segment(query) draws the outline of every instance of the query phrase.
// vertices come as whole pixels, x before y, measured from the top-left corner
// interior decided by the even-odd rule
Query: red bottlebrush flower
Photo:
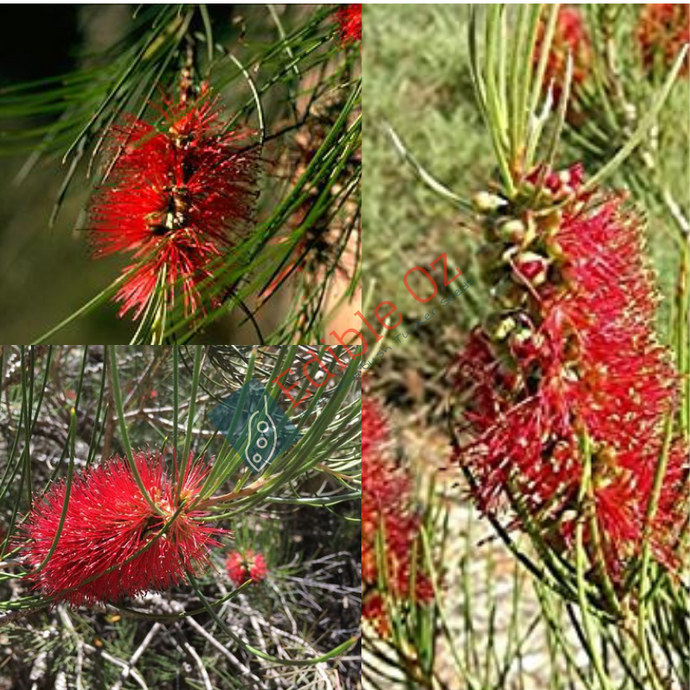
[[[160,129],[130,117],[125,124],[112,129],[108,145],[113,161],[109,177],[96,191],[91,205],[89,227],[95,255],[124,254],[132,259],[124,273],[131,272],[115,298],[122,304],[120,316],[132,311],[135,319],[141,316],[158,289],[169,303],[181,294],[187,317],[204,306],[199,287],[201,283],[212,279],[211,263],[228,252],[240,229],[251,216],[258,173],[259,150],[250,143],[248,133],[240,130],[226,132],[212,101],[200,101],[190,104],[166,105],[164,129]]]
[[[164,470],[164,456],[140,452],[135,454],[135,463],[143,484],[158,510],[151,507],[142,493],[127,460],[117,457],[83,472],[74,478],[63,528],[56,549],[43,569],[28,576],[43,594],[75,605],[96,602],[115,602],[148,590],[161,590],[183,581],[186,570],[194,572],[209,562],[209,548],[218,544],[214,536],[222,531],[199,520],[207,514],[196,507],[190,510],[187,506],[198,494],[206,471],[202,465],[189,462],[178,501],[176,486]],[[25,551],[28,563],[35,568],[41,564],[50,550],[57,532],[66,496],[66,484],[61,482],[53,485],[34,506],[27,519]],[[180,512],[172,523],[168,521],[181,506]],[[154,541],[167,524],[169,530]]]
[[[340,27],[341,37],[343,44],[353,43],[361,41],[362,33],[362,4],[346,4],[338,9],[337,14],[337,20]]]
[[[645,69],[650,72],[658,65],[668,68],[672,65],[684,45],[690,42],[690,6],[686,4],[661,3],[657,4],[649,3],[644,6],[640,15],[637,30],[637,40]],[[687,76],[690,70],[690,58],[686,57],[680,74]]]
[[[420,517],[411,509],[412,495],[412,480],[402,468],[396,466],[391,456],[386,421],[377,402],[369,397],[362,400],[362,578],[363,584],[369,591],[364,598],[363,615],[372,618],[379,631],[387,630],[387,622],[379,591],[379,565],[382,559],[385,564],[385,580],[390,594],[401,599],[412,599],[420,603],[428,602],[433,599],[433,591],[428,576],[424,573],[420,562],[414,563],[413,556],[415,544],[419,537],[421,525]],[[385,543],[384,552],[380,552],[381,537]]]
[[[260,554],[252,555],[250,559],[249,554],[247,556],[249,564],[249,575],[253,582],[257,582],[265,579],[268,573],[267,565],[264,556]]]
[[[582,437],[585,433],[591,445],[592,498],[607,567],[612,578],[619,582],[631,556],[639,552],[654,475],[663,444],[663,422],[675,404],[677,380],[668,352],[656,340],[653,324],[656,298],[652,280],[643,258],[640,219],[626,208],[622,194],[581,194],[582,172],[578,167],[567,174],[549,175],[546,196],[563,204],[561,209],[537,216],[527,212],[518,221],[530,229],[518,238],[514,247],[502,246],[503,268],[492,265],[487,275],[500,284],[502,270],[516,286],[512,294],[493,288],[503,307],[487,321],[487,327],[475,329],[457,365],[458,386],[468,401],[456,457],[474,475],[476,501],[485,512],[494,514],[507,504],[508,487],[543,530],[545,538],[567,549],[579,510],[577,500],[583,475]],[[672,441],[667,472],[650,541],[658,561],[673,567],[687,499],[688,448],[679,436]],[[548,266],[545,280],[536,282],[531,275],[515,274],[515,258],[528,249]],[[507,219],[487,219],[488,237],[494,237]]]
[[[589,73],[591,60],[591,42],[580,11],[576,7],[568,6],[563,6],[559,10],[555,29],[546,66],[544,81],[545,89],[551,86],[554,99],[556,103],[560,100],[563,88],[562,82],[565,77],[568,54],[572,56],[573,63],[572,82],[572,89],[584,84]],[[535,64],[539,61],[544,37],[545,25],[541,23],[534,54]]]
[[[264,580],[268,572],[268,568],[264,556],[251,550],[247,550],[244,554],[237,551],[230,553],[226,561],[226,566],[228,574],[236,588],[248,581],[257,582]]]

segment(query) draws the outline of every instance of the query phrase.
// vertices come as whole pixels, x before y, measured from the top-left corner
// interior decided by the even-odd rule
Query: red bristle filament
[[[344,44],[353,43],[361,41],[362,35],[362,4],[346,4],[337,10],[337,19],[340,27],[341,39]]]

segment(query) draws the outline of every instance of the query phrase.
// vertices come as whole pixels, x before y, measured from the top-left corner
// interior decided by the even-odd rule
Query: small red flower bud
[[[236,588],[248,581],[257,582],[264,580],[267,576],[268,570],[264,556],[248,549],[245,553],[236,551],[229,554],[226,563],[226,568],[229,576]]]
[[[525,252],[518,255],[513,262],[515,270],[516,276],[519,280],[525,280],[535,287],[541,285],[546,281],[549,264],[549,260],[540,255],[533,252]]]

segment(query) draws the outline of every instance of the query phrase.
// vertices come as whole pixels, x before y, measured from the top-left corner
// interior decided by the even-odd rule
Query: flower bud
[[[535,358],[538,354],[544,342],[543,336],[526,327],[511,332],[509,344],[511,352],[516,359],[523,362]]]
[[[499,238],[504,241],[516,244],[521,244],[525,238],[527,233],[527,226],[522,220],[515,218],[508,218],[510,219],[501,220],[497,225],[497,233]]]
[[[474,194],[472,198],[472,204],[477,211],[484,214],[492,213],[507,205],[507,201],[501,197],[486,191],[481,191]]]
[[[514,264],[516,270],[519,278],[529,281],[532,286],[538,286],[542,284],[546,281],[549,264],[549,260],[539,254],[532,252],[524,252],[515,259]]]

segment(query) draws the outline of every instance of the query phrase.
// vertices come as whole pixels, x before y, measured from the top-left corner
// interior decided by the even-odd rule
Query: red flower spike
[[[338,9],[337,14],[337,20],[340,28],[342,44],[361,42],[362,32],[362,4],[347,4]]]
[[[235,587],[238,587],[248,581],[257,582],[264,580],[268,573],[268,569],[265,558],[262,554],[258,554],[251,550],[243,554],[237,551],[230,553],[226,561],[226,568],[229,576]]]
[[[390,632],[390,623],[384,600],[380,594],[376,593],[372,593],[364,598],[361,611],[361,617],[366,620],[371,622],[378,634],[384,638],[388,636]]]
[[[89,468],[74,478],[64,524],[55,550],[44,569],[28,576],[44,595],[76,605],[97,602],[116,602],[148,590],[163,590],[183,581],[186,571],[195,572],[209,562],[209,549],[218,544],[215,536],[223,531],[199,520],[207,515],[204,511],[187,507],[198,494],[207,470],[199,463],[189,461],[178,502],[176,486],[165,471],[163,456],[141,451],[135,454],[134,460],[143,484],[159,512],[153,510],[140,490],[127,460],[116,456],[94,468]],[[27,519],[25,551],[27,563],[35,567],[41,564],[50,550],[57,532],[66,494],[66,483],[60,482],[53,485],[34,506]],[[153,541],[180,507],[180,512],[164,534]],[[150,543],[145,551],[137,552]]]
[[[657,64],[666,68],[671,67],[685,44],[690,43],[690,6],[686,4],[662,3],[657,4],[649,3],[644,6],[639,19],[636,38],[640,49],[643,64],[647,72],[651,72]],[[690,71],[690,58],[686,57],[680,72],[683,76],[687,76]]]
[[[562,94],[568,56],[570,53],[573,61],[572,88],[576,88],[585,82],[590,71],[591,55],[591,42],[581,14],[578,8],[570,6],[562,6],[559,10],[554,33],[551,44],[544,77],[544,88],[548,89],[551,85],[554,101],[558,103]],[[534,53],[535,64],[539,62],[545,27],[543,21],[540,25]]]
[[[89,229],[96,257],[112,254],[125,254],[132,258],[124,273],[131,272],[115,298],[122,304],[120,316],[133,311],[133,318],[139,319],[160,285],[166,300],[172,303],[176,294],[181,295],[186,317],[205,307],[199,291],[200,282],[212,278],[211,263],[228,252],[242,227],[251,218],[258,175],[259,153],[244,130],[225,131],[212,102],[199,100],[189,106],[166,104],[164,129],[160,130],[131,116],[124,125],[111,129],[107,146],[114,162],[108,178],[96,191],[90,207]]]
[[[381,450],[389,443],[389,432],[388,423],[383,414],[377,401],[372,398],[363,398],[362,403],[361,425],[362,445],[362,454],[363,458],[373,454],[380,454]]]
[[[539,256],[547,242],[557,242],[561,256],[542,284],[525,286],[512,308],[500,313],[500,336],[476,328],[457,364],[457,385],[467,403],[460,435],[466,443],[457,450],[457,460],[470,469],[476,482],[475,498],[482,511],[495,514],[507,505],[507,483],[550,542],[565,550],[572,544],[583,465],[580,442],[584,430],[591,443],[592,497],[606,564],[613,581],[621,581],[631,558],[639,552],[656,467],[662,452],[664,421],[676,402],[678,379],[666,350],[656,340],[653,324],[657,295],[643,257],[640,219],[626,209],[621,195],[599,193],[584,195],[579,191],[584,176],[577,167],[567,175],[546,175],[553,199],[566,198],[554,233],[554,217],[545,219],[529,249]],[[679,436],[672,440],[668,466],[650,539],[656,558],[671,569],[678,563],[678,541],[687,508],[689,461],[687,444]]]
[[[362,468],[363,474],[362,519],[362,583],[373,591],[365,597],[362,615],[371,618],[380,631],[387,630],[388,624],[380,594],[375,591],[379,585],[379,565],[381,554],[376,552],[382,530],[385,543],[386,582],[393,596],[423,603],[433,600],[433,592],[428,576],[422,572],[421,564],[412,562],[414,546],[420,535],[421,519],[411,510],[412,492],[412,481],[402,468],[396,466],[391,457],[387,423],[377,402],[369,397],[362,400]],[[411,592],[411,582],[414,568],[415,589]]]

